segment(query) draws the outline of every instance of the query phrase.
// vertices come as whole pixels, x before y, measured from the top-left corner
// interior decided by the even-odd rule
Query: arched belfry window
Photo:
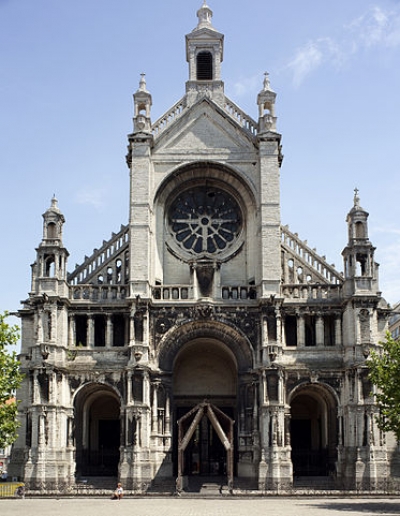
[[[365,228],[363,223],[359,221],[355,223],[355,237],[358,238],[365,238],[366,236]]]
[[[213,80],[213,58],[211,53],[207,51],[202,51],[197,56],[197,80]]]
[[[57,228],[55,223],[54,222],[50,222],[47,226],[47,238],[49,239],[53,239],[57,238]]]

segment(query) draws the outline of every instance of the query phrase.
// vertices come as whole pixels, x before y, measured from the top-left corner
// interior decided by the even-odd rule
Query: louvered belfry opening
[[[206,51],[202,51],[197,56],[197,80],[213,80],[213,69],[212,54]]]

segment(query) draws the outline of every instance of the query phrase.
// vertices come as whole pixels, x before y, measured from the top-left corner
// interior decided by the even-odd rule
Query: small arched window
[[[213,80],[213,63],[212,54],[207,51],[202,51],[197,56],[197,80]]]
[[[55,259],[54,255],[48,255],[44,257],[45,263],[45,268],[44,273],[45,277],[54,277],[55,275]]]
[[[50,239],[55,239],[57,236],[57,228],[55,223],[51,222],[47,225],[47,238]]]
[[[366,237],[364,224],[362,222],[358,221],[355,225],[355,233],[356,238],[364,238]]]

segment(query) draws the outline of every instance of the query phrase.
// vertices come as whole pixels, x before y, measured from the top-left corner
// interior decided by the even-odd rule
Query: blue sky
[[[129,179],[125,158],[128,133],[132,132],[133,94],[138,86],[140,73],[146,72],[147,86],[153,97],[152,118],[153,122],[183,96],[188,73],[184,36],[197,25],[196,12],[203,0],[138,1],[129,0],[0,0],[0,152],[1,198],[0,310],[16,311],[30,290],[30,265],[35,259],[35,249],[42,238],[42,216],[55,192],[65,217],[64,242],[70,253],[69,271],[128,221]],[[225,50],[222,71],[226,94],[252,117],[258,117],[256,98],[267,70],[273,87],[277,94],[278,129],[282,136],[284,158],[281,177],[282,221],[342,272],[341,252],[347,242],[346,215],[352,206],[355,186],[360,190],[361,205],[369,212],[370,241],[377,247],[376,259],[380,266],[380,286],[384,296],[392,305],[400,299],[400,175],[400,0],[338,0],[329,3],[318,0],[248,0],[244,1],[210,0],[214,27],[225,34]]]

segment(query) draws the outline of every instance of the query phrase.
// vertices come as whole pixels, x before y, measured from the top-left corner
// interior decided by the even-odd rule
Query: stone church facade
[[[344,489],[380,489],[386,486],[397,458],[392,440],[379,431],[365,361],[369,349],[384,338],[389,310],[379,291],[375,249],[368,237],[368,213],[361,207],[357,191],[347,218],[347,245],[343,248],[344,274],[337,271],[287,227],[280,225],[280,200],[281,136],[276,130],[275,95],[267,75],[257,99],[259,121],[255,121],[225,96],[221,72],[224,38],[212,25],[212,12],[206,3],[197,11],[198,26],[186,36],[186,56],[190,69],[184,97],[155,122],[151,121],[152,98],[143,75],[134,97],[134,130],[129,136],[127,161],[130,171],[130,221],[71,273],[67,273],[68,250],[63,246],[64,217],[55,198],[43,216],[43,237],[36,251],[30,294],[19,311],[22,327],[21,363],[25,378],[19,393],[20,436],[14,446],[9,473],[24,480],[30,489],[69,489],[81,479],[99,475],[118,477],[126,489],[142,493],[157,485],[172,485],[182,491],[196,478],[223,477],[230,488],[246,484],[262,491],[291,489],[296,478],[327,477]]]

